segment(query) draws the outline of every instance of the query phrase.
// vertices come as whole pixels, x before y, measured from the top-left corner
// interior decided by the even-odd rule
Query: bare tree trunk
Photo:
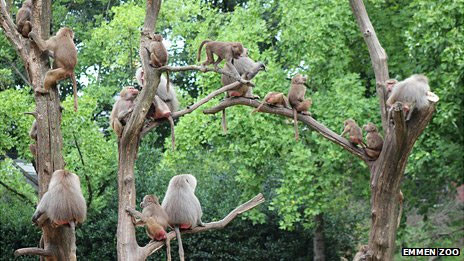
[[[387,97],[385,86],[385,81],[389,79],[386,53],[379,42],[362,0],[349,0],[352,10],[368,48],[376,78],[377,95],[379,99],[383,130],[386,131],[384,145],[379,158],[375,161],[368,162],[370,169],[371,177],[370,181],[371,193],[371,225],[368,248],[364,248],[364,257],[368,260],[393,260],[395,246],[397,223],[399,212],[399,199],[401,181],[406,167],[408,157],[417,139],[431,120],[435,107],[435,103],[431,103],[427,110],[416,112],[413,118],[406,123],[401,104],[393,105],[392,122],[387,122],[387,113],[385,104]]]
[[[315,261],[325,261],[326,259],[325,254],[325,250],[324,229],[324,223],[323,214],[321,213],[317,215],[316,215],[314,219],[316,226],[316,228],[314,232],[313,240],[314,260]]]

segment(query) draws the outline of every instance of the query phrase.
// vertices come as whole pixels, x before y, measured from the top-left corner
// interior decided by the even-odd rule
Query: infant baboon
[[[202,211],[200,203],[198,199],[195,195],[195,191],[197,183],[196,179],[193,175],[187,174],[175,176],[170,180],[166,194],[163,200],[162,205],[169,217],[169,224],[174,227],[179,244],[179,255],[181,260],[184,260],[184,252],[181,239],[180,229],[189,229],[194,228],[197,226],[204,226],[203,222],[201,221]]]
[[[24,37],[28,37],[28,36],[32,29],[31,16],[32,18],[32,2],[31,0],[27,0],[23,2],[22,6],[18,11],[18,12],[16,16],[16,24],[18,28],[18,32]]]
[[[366,140],[367,141],[365,151],[368,156],[372,158],[378,158],[381,152],[383,145],[383,139],[380,135],[377,130],[377,128],[374,124],[369,122],[369,123],[363,126],[364,131],[368,132],[367,133]]]
[[[123,130],[123,124],[121,121],[128,113],[132,111],[135,104],[135,100],[138,94],[138,90],[131,86],[127,86],[121,91],[119,100],[114,103],[110,118],[110,125],[113,129],[119,138],[121,137]]]
[[[169,219],[167,214],[160,204],[158,198],[154,195],[146,195],[140,205],[142,209],[142,215],[147,218],[146,226],[147,234],[152,240],[156,240],[160,241],[161,240],[166,239],[166,232],[168,225],[169,227],[168,221]]]
[[[77,175],[66,170],[56,170],[52,175],[47,192],[42,197],[32,218],[32,221],[42,226],[43,222],[37,222],[39,219],[44,221],[48,218],[52,223],[52,225],[57,226],[69,224],[72,228],[77,223],[83,223],[86,218],[86,213],[87,209],[85,200],[82,194],[79,177]]]
[[[297,113],[300,112],[303,114],[309,114],[308,111],[312,104],[312,99],[305,99],[306,86],[304,85],[308,79],[301,74],[297,74],[296,76],[292,78],[291,82],[291,86],[288,95],[288,99],[293,111],[294,120],[295,138],[298,142],[299,137],[298,128],[298,124]]]
[[[430,88],[428,83],[428,79],[425,75],[415,74],[402,81],[392,85],[395,81],[387,81],[387,89],[390,83],[391,93],[386,103],[387,107],[391,107],[394,103],[399,102],[403,103],[403,110],[407,113],[406,120],[409,120],[411,116],[414,109],[422,110],[429,106],[428,92],[430,92]],[[392,113],[390,108],[389,115]]]
[[[362,131],[361,129],[353,119],[346,119],[344,123],[344,129],[340,136],[344,137],[344,134],[349,133],[350,142],[356,146],[358,144],[362,146],[362,147],[366,147],[366,146],[363,140]]]
[[[41,93],[48,93],[51,87],[56,85],[56,83],[69,77],[73,80],[74,104],[74,110],[77,111],[78,104],[77,103],[77,84],[74,69],[77,63],[77,50],[73,41],[74,33],[70,28],[64,27],[59,30],[56,35],[45,41],[44,41],[34,32],[30,32],[29,35],[37,45],[42,52],[49,51],[54,59],[53,68],[46,73],[44,81],[44,87],[36,89],[35,91]]]
[[[262,102],[256,109],[252,111],[252,113],[260,111],[261,107],[265,104],[282,107],[286,108],[290,108],[290,106],[287,98],[283,93],[277,92],[269,92],[264,98]]]

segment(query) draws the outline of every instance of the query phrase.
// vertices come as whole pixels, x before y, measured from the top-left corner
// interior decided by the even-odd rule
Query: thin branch
[[[240,85],[242,83],[238,81],[222,87],[212,92],[204,98],[192,105],[187,107],[186,109],[178,111],[173,113],[172,116],[173,119],[178,118],[192,112],[213,98],[218,95],[234,88]],[[141,135],[142,137],[154,128],[155,128],[160,125],[160,121],[153,121],[155,122],[148,123],[148,125],[141,130]]]
[[[35,205],[27,196],[16,190],[12,188],[5,183],[1,181],[0,180],[0,185],[1,185],[14,194],[23,199],[27,201],[26,202],[33,206]]]
[[[240,83],[249,85],[253,87],[255,86],[254,84],[249,81],[242,78],[237,74],[234,74],[230,72],[220,68],[217,69],[213,67],[208,67],[193,65],[189,65],[187,66],[175,67],[169,66],[165,66],[157,68],[154,69],[157,70],[161,72],[166,71],[175,72],[192,70],[204,72],[209,72],[213,71],[222,74],[226,75],[238,81],[240,81]]]
[[[38,178],[37,174],[36,176],[31,175],[26,171],[19,165],[18,165],[16,161],[15,161],[11,158],[13,166],[15,166],[21,173],[24,177],[32,183],[31,186],[35,187],[33,188],[37,190],[38,190]]]
[[[53,256],[51,251],[36,247],[31,247],[29,248],[25,248],[17,249],[14,253],[15,257],[17,257],[23,255],[37,255],[45,257]]]
[[[19,70],[15,65],[13,62],[8,59],[5,59],[10,65],[14,70],[19,77],[20,75],[20,77],[25,83],[26,84],[32,88],[33,88],[33,87],[29,80],[27,79],[29,78],[28,76],[26,77],[23,73],[22,74]],[[26,72],[27,74],[27,71]]]
[[[342,137],[314,119],[310,116],[301,114],[298,114],[298,120],[304,123],[327,139],[340,146],[344,149],[353,154],[357,156],[366,162],[373,159],[368,157],[362,149],[354,146],[346,139]],[[242,98],[230,98],[225,100],[218,105],[203,111],[206,114],[213,114],[221,111],[228,107],[236,105],[244,105],[257,108],[261,103],[257,100],[246,98],[240,97]],[[291,109],[284,108],[278,107],[272,107],[268,105],[263,105],[259,111],[272,114],[281,115],[293,119],[293,113]]]
[[[190,234],[197,233],[209,230],[217,229],[221,229],[228,225],[229,223],[239,215],[254,208],[265,201],[264,196],[260,193],[247,202],[239,206],[229,213],[226,217],[219,221],[203,224],[206,226],[200,227],[196,227],[189,230],[184,230],[180,232],[183,234]],[[147,256],[151,255],[158,250],[162,248],[165,243],[164,241],[154,241],[156,242],[151,242],[146,245],[142,250],[145,254]],[[167,234],[167,239],[171,240],[176,238],[175,232],[171,230],[171,232]]]
[[[93,198],[93,191],[91,185],[90,178],[89,174],[85,171],[84,172],[84,176],[86,180],[88,192],[89,196],[87,202],[87,206],[90,206],[92,202]],[[82,153],[79,145],[74,131],[73,130],[72,136],[73,134],[74,143],[77,149],[80,160],[83,167],[84,169],[85,167],[85,165]]]

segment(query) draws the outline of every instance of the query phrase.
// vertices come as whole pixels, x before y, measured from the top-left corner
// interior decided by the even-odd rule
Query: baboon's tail
[[[177,224],[175,227],[175,231],[178,242],[179,250],[179,257],[181,261],[183,261],[185,260],[184,256],[184,252],[182,244],[181,236],[180,232],[179,227]]]
[[[201,57],[201,52],[203,45],[209,42],[211,42],[211,40],[206,40],[202,41],[202,42],[199,47],[197,57],[198,62],[200,61]]]
[[[295,134],[295,138],[297,142],[299,139],[298,124],[297,115],[297,111],[294,107],[293,109],[294,123]]]

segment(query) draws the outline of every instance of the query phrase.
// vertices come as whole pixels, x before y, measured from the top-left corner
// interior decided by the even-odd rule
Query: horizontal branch
[[[23,255],[35,255],[47,257],[52,256],[52,252],[48,250],[46,250],[42,248],[35,247],[31,247],[29,248],[25,248],[17,249],[14,253],[15,257],[17,257]]]
[[[241,84],[241,83],[238,81],[222,87],[214,91],[207,95],[207,96],[196,103],[190,106],[189,106],[185,109],[175,112],[172,114],[172,118],[175,119],[185,115],[192,112],[213,98],[219,95],[220,94],[235,88]],[[168,121],[165,119],[161,119],[163,120],[155,120],[151,122],[150,122],[142,129],[141,134],[142,137],[154,128],[158,127],[161,123],[163,121]]]
[[[329,129],[320,123],[310,116],[301,114],[297,115],[299,121],[300,121],[319,133],[324,137],[365,161],[372,160],[365,153],[362,149],[354,146],[346,139]],[[206,114],[213,114],[221,111],[228,107],[236,105],[244,105],[257,108],[261,103],[253,99],[246,98],[240,97],[242,98],[230,98],[225,100],[218,105],[203,111]],[[262,112],[279,115],[285,116],[289,118],[293,119],[293,111],[290,109],[279,107],[272,107],[266,104],[261,107],[260,112]]]
[[[209,230],[217,229],[221,229],[228,225],[229,223],[239,215],[254,208],[265,201],[264,196],[260,193],[247,202],[239,206],[229,213],[226,217],[219,221],[209,223],[205,223],[203,227],[196,227],[192,229],[186,230],[181,231],[182,234],[190,234],[197,233]],[[164,241],[152,241],[145,246],[143,249],[147,257],[153,253],[162,248],[165,243]],[[167,235],[168,241],[176,238],[175,232],[171,231]]]
[[[247,80],[243,79],[238,75],[225,70],[219,68],[217,69],[213,67],[209,67],[193,65],[190,65],[186,66],[182,66],[178,67],[166,66],[155,68],[155,70],[164,71],[176,72],[193,70],[198,71],[205,72],[209,72],[213,71],[222,74],[226,75],[240,82],[240,83],[249,85],[253,87],[255,86],[254,84]]]

